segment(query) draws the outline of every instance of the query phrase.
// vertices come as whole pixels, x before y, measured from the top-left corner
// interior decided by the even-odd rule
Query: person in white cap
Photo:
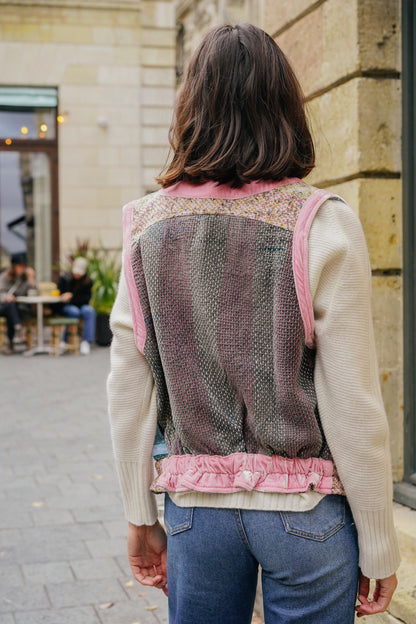
[[[84,322],[83,327],[83,338],[80,347],[81,354],[86,355],[90,353],[90,345],[95,341],[95,334],[96,314],[94,308],[88,304],[91,298],[93,281],[87,274],[87,260],[83,257],[78,257],[73,261],[71,272],[64,273],[60,278],[58,282],[58,288],[61,292],[62,312],[65,316],[75,318],[82,318]]]

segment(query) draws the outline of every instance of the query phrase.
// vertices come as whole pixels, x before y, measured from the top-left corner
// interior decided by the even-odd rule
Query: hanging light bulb
[[[23,135],[27,135],[29,131],[27,127],[26,126],[22,126],[20,130]]]
[[[43,122],[40,126],[40,131],[43,133],[47,132],[48,128],[48,126],[44,123]]]
[[[12,139],[8,138],[5,140],[5,144],[7,145],[11,145],[12,143]]]
[[[63,115],[58,115],[57,118],[58,123],[60,123],[61,124],[65,122],[65,119]]]

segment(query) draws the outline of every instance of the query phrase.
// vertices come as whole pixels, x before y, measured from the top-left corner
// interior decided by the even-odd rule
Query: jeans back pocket
[[[324,541],[333,535],[346,525],[346,500],[344,496],[340,495],[326,495],[312,510],[301,512],[280,512],[281,518],[286,532],[290,534],[320,542]]]
[[[166,531],[170,535],[174,535],[190,529],[192,528],[193,515],[194,507],[179,507],[171,500],[168,494],[166,494],[165,499],[164,522]]]

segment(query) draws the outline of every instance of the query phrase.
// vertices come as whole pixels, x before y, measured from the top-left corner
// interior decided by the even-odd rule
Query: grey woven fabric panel
[[[170,454],[213,454],[226,455],[237,452],[276,454],[285,457],[330,457],[320,424],[313,381],[314,352],[305,346],[303,324],[296,294],[292,266],[292,231],[238,215],[203,214],[177,217],[158,221],[144,231],[132,248],[132,266],[146,325],[145,355],[151,365],[158,392],[158,417]]]

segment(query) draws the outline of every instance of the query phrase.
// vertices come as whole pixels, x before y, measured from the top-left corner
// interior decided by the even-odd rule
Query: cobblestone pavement
[[[1,376],[0,465],[0,624],[159,624],[167,622],[167,600],[161,591],[143,587],[132,580],[127,561],[125,541],[126,526],[113,465],[106,406],[105,383],[109,367],[109,349],[95,346],[88,357],[70,355],[54,358],[46,355],[25,358],[20,355],[0,356]]]
[[[161,591],[145,588],[133,581],[127,561],[125,541],[126,525],[113,464],[106,405],[105,384],[109,368],[109,349],[95,346],[88,357],[69,355],[55,358],[44,355],[31,358],[0,355],[1,386],[0,423],[0,624],[167,624],[167,601]],[[412,511],[396,505],[396,521],[400,530],[403,555],[410,557],[409,562],[403,557],[397,603],[392,610],[399,620],[386,613],[361,620],[373,624],[416,623],[413,606],[415,593],[414,576],[416,557]],[[263,622],[258,616],[253,616],[253,624]]]

